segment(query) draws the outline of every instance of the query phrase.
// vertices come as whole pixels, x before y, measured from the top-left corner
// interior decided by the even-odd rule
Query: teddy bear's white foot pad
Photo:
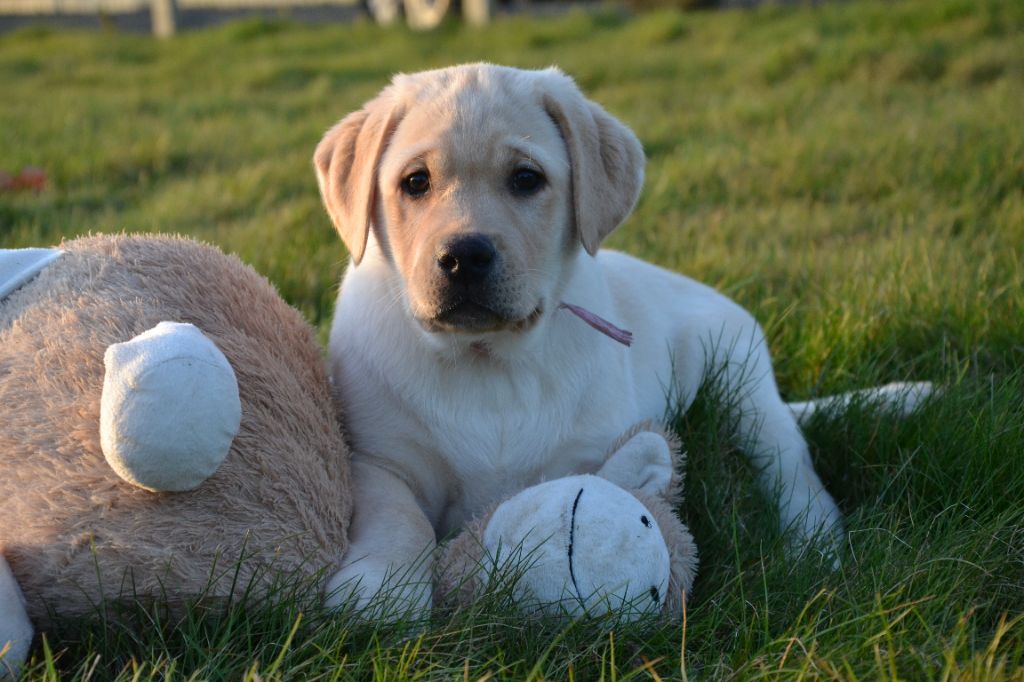
[[[169,322],[162,323],[126,342],[109,346],[104,357],[106,371],[101,402],[100,424],[101,446],[108,463],[123,480],[148,490],[174,492],[193,490],[215,472],[227,455],[240,426],[241,408],[237,379],[229,362],[213,342],[194,325]]]
[[[28,248],[24,249],[0,249],[0,301],[36,276],[41,270],[64,253],[60,249],[37,248]]]
[[[0,680],[14,679],[26,659],[33,635],[33,629],[26,612],[24,599],[20,589],[6,561],[0,555]]]

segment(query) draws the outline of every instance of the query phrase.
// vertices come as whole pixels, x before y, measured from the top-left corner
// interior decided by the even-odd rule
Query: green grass
[[[39,245],[91,231],[181,231],[217,243],[258,267],[315,324],[325,330],[346,256],[320,206],[309,159],[322,130],[381,88],[390,74],[480,58],[532,68],[557,63],[640,135],[649,157],[648,180],[637,211],[609,244],[720,287],[757,315],[768,332],[783,393],[794,398],[908,378],[937,380],[949,386],[943,397],[904,423],[862,407],[818,420],[807,430],[817,466],[846,514],[849,542],[841,569],[833,573],[811,558],[793,562],[744,461],[724,437],[725,412],[707,396],[679,424],[689,450],[687,500],[682,511],[701,549],[702,563],[684,629],[657,623],[606,629],[599,624],[528,621],[487,599],[470,613],[437,615],[411,638],[312,609],[302,598],[222,614],[195,611],[182,624],[155,618],[147,627],[70,625],[50,634],[28,679],[330,679],[481,678],[666,679],[684,677],[780,677],[1021,679],[1024,671],[1024,182],[1024,4],[1009,1],[915,0],[722,13],[572,14],[554,20],[504,19],[479,32],[451,24],[431,36],[357,25],[312,28],[258,19],[185,35],[163,44],[141,36],[25,30],[0,37],[0,170],[37,165],[49,172],[52,186],[42,194],[0,194],[0,247]]]

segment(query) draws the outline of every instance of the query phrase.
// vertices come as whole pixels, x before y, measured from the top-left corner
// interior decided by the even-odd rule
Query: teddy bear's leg
[[[21,666],[26,661],[33,634],[33,629],[27,614],[23,595],[5,559],[0,554],[0,680],[15,679]]]
[[[106,369],[101,404],[100,425],[101,445],[107,461],[117,474],[127,482],[152,491],[184,491],[194,489],[215,472],[226,456],[240,425],[241,407],[237,382],[232,367],[214,343],[192,324],[162,323],[126,342],[108,346],[104,359]]]

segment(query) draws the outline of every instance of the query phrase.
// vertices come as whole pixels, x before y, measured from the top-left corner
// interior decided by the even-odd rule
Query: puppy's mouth
[[[543,302],[539,303],[527,316],[519,318],[511,317],[488,306],[472,301],[466,300],[442,309],[435,317],[417,320],[427,332],[439,333],[483,334],[501,331],[510,331],[516,333],[526,332],[535,326],[543,313]]]

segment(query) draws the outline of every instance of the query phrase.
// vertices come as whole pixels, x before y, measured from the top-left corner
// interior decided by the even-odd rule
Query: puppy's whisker
[[[400,291],[391,296],[390,300],[383,301],[381,307],[382,313],[388,313],[398,305],[403,303],[403,298],[405,298]]]

